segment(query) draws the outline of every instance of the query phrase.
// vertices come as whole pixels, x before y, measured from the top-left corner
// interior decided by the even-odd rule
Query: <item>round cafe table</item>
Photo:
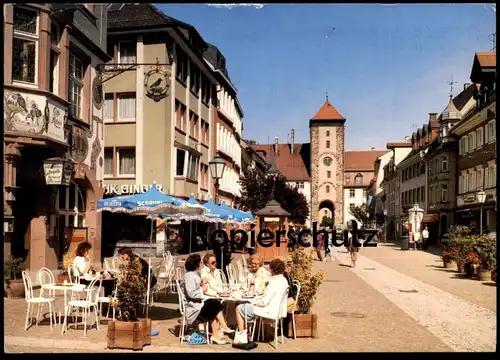
[[[48,290],[51,291],[60,291],[64,292],[64,309],[65,311],[68,301],[68,297],[67,295],[68,291],[82,291],[84,290],[86,286],[82,284],[77,284],[69,283],[67,284],[45,284],[44,283],[43,288]],[[61,311],[58,312],[58,321],[55,322],[60,325],[61,325]],[[56,313],[56,311],[53,312]]]
[[[246,315],[247,309],[247,305],[251,303],[255,297],[256,296],[248,297],[243,297],[240,295],[235,296],[232,294],[228,297],[223,297],[218,295],[216,296],[203,295],[204,300],[208,299],[213,298],[226,302],[243,303],[245,307],[245,313]],[[245,328],[247,328],[247,317],[245,316]]]

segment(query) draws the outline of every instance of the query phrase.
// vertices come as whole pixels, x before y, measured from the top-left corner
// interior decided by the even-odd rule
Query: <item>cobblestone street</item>
[[[478,281],[449,278],[450,274],[437,268],[424,266],[429,263],[438,265],[439,256],[421,252],[396,252],[391,244],[381,244],[376,248],[363,248],[356,268],[348,268],[348,253],[336,252],[337,261],[315,262],[315,269],[325,269],[326,275],[314,306],[314,311],[318,316],[318,337],[314,339],[304,338],[295,340],[286,338],[284,346],[280,344],[278,351],[345,352],[374,351],[403,352],[458,351],[494,351],[496,344],[496,314],[490,310],[494,305],[496,287],[483,285]],[[10,352],[112,352],[122,351],[106,349],[106,321],[102,320],[100,330],[90,329],[85,339],[82,330],[69,329],[63,336],[58,325],[50,332],[47,320],[37,327],[32,327],[24,332],[26,304],[24,300],[5,299],[5,351]],[[239,351],[228,345],[207,345],[198,347],[185,344],[181,346],[172,332],[179,322],[177,295],[160,296],[152,309],[153,327],[159,329],[160,335],[152,338],[152,345],[144,348],[144,352],[164,352]],[[466,297],[483,290],[489,300],[483,299],[484,308]],[[266,343],[260,343],[256,351],[274,352],[274,348]],[[461,294],[451,282],[461,282]],[[57,307],[61,308],[62,298],[58,297]],[[419,292],[406,293],[408,287]],[[408,276],[414,270],[415,276]],[[432,279],[426,284],[424,279]]]

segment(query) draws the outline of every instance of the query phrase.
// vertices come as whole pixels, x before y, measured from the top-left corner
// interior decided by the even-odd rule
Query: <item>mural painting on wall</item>
[[[46,119],[43,114],[38,105],[35,101],[31,100],[25,94],[25,97],[19,93],[10,91],[4,91],[4,127],[5,131],[10,131],[34,134],[41,134],[46,127],[45,124]]]
[[[84,130],[78,127],[74,126],[72,128],[71,152],[71,155],[74,161],[78,162],[82,162],[86,159],[88,152],[89,145],[88,144],[88,139]]]
[[[46,98],[41,96],[30,96],[12,91],[4,90],[4,127],[5,131],[30,134],[33,135],[45,135],[59,141],[64,141],[63,123],[64,119],[63,111],[55,105],[48,102]],[[44,107],[39,104],[45,103]]]

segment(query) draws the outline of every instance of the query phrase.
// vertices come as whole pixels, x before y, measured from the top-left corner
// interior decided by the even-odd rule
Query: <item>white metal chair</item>
[[[31,279],[26,271],[22,271],[22,276],[24,285],[25,295],[25,299],[28,305],[25,326],[25,332],[28,328],[28,323],[31,318],[32,312],[32,305],[38,304],[38,307],[36,319],[36,325],[38,325],[41,310],[44,304],[48,304],[49,306],[50,327],[52,331],[52,325],[54,317],[53,306],[52,306],[55,300],[54,298],[45,298],[41,296],[35,297],[33,293],[33,288]]]
[[[237,261],[236,264],[236,278],[239,283],[243,282],[246,280],[244,268],[242,263],[240,262],[242,261]]]
[[[68,270],[67,270],[70,283],[75,284],[81,283],[80,282],[80,274],[79,270],[74,264],[70,264],[68,267]]]
[[[110,271],[112,270],[110,265],[107,259],[104,259],[104,263],[105,271],[111,272]]]
[[[298,280],[292,280],[292,286],[296,288],[296,295],[294,299],[294,303],[293,308],[289,310],[287,308],[287,312],[291,314],[292,319],[292,323],[293,333],[294,339],[296,339],[296,327],[294,314],[297,308],[298,297],[299,297],[301,288],[300,283]]]
[[[182,320],[179,332],[180,343],[183,344],[184,338],[185,329],[187,326],[185,309],[186,299],[184,288],[184,286],[180,284],[179,280],[177,279],[176,278],[175,282],[177,290],[179,303],[179,310],[181,314],[182,318]],[[209,324],[207,321],[205,324],[206,340],[208,344],[209,342]]]
[[[123,262],[120,257],[117,256],[112,259],[112,268],[114,271],[118,271],[123,263]]]
[[[113,300],[116,299],[117,290],[118,286],[118,281],[116,281],[115,284],[115,288],[112,293],[111,296],[105,297],[107,296],[99,296],[97,302],[98,300],[99,306],[99,315],[102,314],[102,304],[107,302],[108,306],[106,317],[109,318],[109,313],[111,306],[113,309],[113,320],[115,320],[116,310],[115,306],[113,304]]]
[[[99,307],[98,300],[100,292],[101,286],[101,282],[99,278],[94,278],[87,287],[83,290],[86,294],[85,300],[81,300],[74,296],[76,293],[80,293],[82,291],[72,291],[72,299],[68,303],[65,309],[65,317],[62,330],[62,335],[66,329],[67,331],[67,317],[70,312],[75,308],[79,309],[83,309],[84,336],[88,335],[87,334],[87,319],[89,314],[92,310],[95,312],[96,320],[96,327],[99,332],[99,313],[98,315]],[[99,282],[99,284],[96,288],[96,282]],[[78,326],[78,322],[76,322],[76,326]]]
[[[236,270],[232,264],[230,264],[226,266],[226,267],[228,279],[228,284],[231,288],[231,286],[236,286],[238,282],[237,274]]]
[[[55,290],[51,289],[50,287],[55,285],[55,278],[52,272],[48,268],[44,267],[43,267],[39,270],[38,275],[38,277],[41,288],[40,291],[40,297],[43,297],[44,291],[44,290],[48,288],[50,298],[55,296]]]
[[[158,277],[158,286],[161,287],[157,290],[160,290],[162,285],[165,292],[165,296],[171,287],[171,283],[173,272],[173,260],[169,252],[164,252],[163,257],[163,262],[164,272],[159,272]]]
[[[257,320],[260,320],[260,325],[258,330],[257,341],[260,337],[261,331],[264,337],[264,319],[274,320],[274,343],[275,349],[278,349],[278,321],[281,328],[281,343],[284,344],[283,318],[286,317],[286,301],[288,297],[289,287],[287,286],[281,298],[279,310],[278,308],[274,314],[264,316],[260,316],[256,314],[258,317],[253,327],[252,336],[252,340],[254,337],[254,333],[257,326]],[[253,310],[258,309],[256,306]]]

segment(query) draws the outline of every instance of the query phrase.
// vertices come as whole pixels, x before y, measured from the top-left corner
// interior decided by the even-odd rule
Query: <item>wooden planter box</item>
[[[142,322],[143,322],[143,335],[144,345],[151,345],[151,319],[149,318],[142,318],[138,320]]]
[[[107,340],[108,348],[113,349],[117,348],[121,349],[142,350],[145,344],[145,333],[147,325],[147,322],[143,319],[133,322],[124,322],[116,320],[112,320],[108,321]]]
[[[295,319],[296,337],[306,337],[317,338],[317,314],[299,314],[295,313]],[[291,316],[289,313],[287,319],[288,328],[286,333],[289,338],[293,338],[293,328]]]

